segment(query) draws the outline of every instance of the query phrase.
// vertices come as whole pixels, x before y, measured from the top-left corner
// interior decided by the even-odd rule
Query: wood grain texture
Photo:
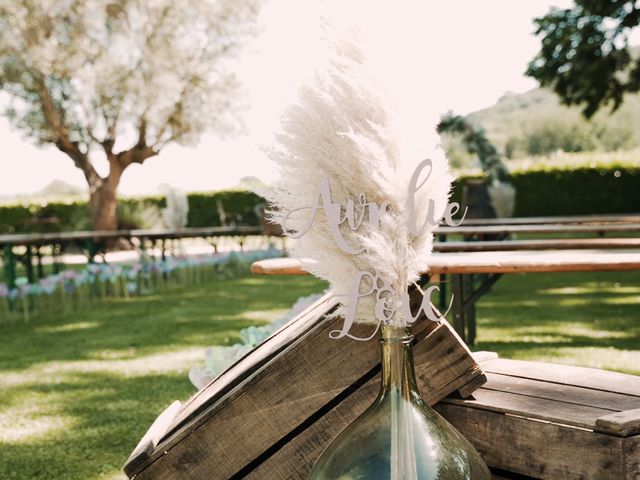
[[[557,383],[524,378],[513,377],[508,375],[485,372],[489,382],[483,388],[490,390],[495,390],[523,396],[563,402],[564,403],[598,408],[606,410],[619,411],[636,409],[640,408],[640,397],[623,393],[596,390],[580,386],[566,385]]]
[[[635,408],[635,409],[612,413],[597,419],[595,430],[620,436],[628,436],[640,434],[640,408]],[[640,402],[637,402],[636,406],[640,406]]]
[[[612,223],[640,223],[640,215],[636,214],[621,214],[601,215],[596,215],[553,216],[535,217],[515,217],[503,218],[481,219],[464,219],[464,226],[491,225],[526,225],[549,224],[553,225],[580,224],[590,224],[594,225]]]
[[[517,273],[550,272],[609,271],[615,271],[636,270],[640,269],[640,251],[595,249],[591,250],[535,251],[477,252],[434,253],[429,263],[429,272],[440,273]]]
[[[485,235],[496,234],[505,235],[521,233],[536,234],[560,234],[583,233],[624,233],[640,232],[640,223],[626,223],[620,224],[609,223],[593,225],[586,224],[570,225],[546,224],[530,225],[503,225],[460,226],[456,227],[441,226],[436,229],[434,233],[444,235]]]
[[[596,421],[600,417],[610,414],[612,410],[568,403],[540,398],[514,394],[482,388],[473,393],[473,399],[462,400],[450,398],[446,400],[447,403],[461,405],[471,408],[488,410],[496,412],[522,416],[532,419],[536,419],[551,422],[567,424],[576,427],[594,430]]]
[[[488,382],[473,393],[473,399],[446,398],[435,407],[474,444],[491,467],[537,478],[634,480],[640,477],[640,377],[601,370],[544,363],[491,358],[485,351],[475,355],[485,373]]]
[[[168,430],[176,415],[181,406],[181,401],[175,401],[159,415],[131,454],[126,463],[132,471],[141,470],[145,465],[145,463],[157,446],[160,440]]]
[[[482,362],[482,367],[485,372],[512,376],[520,378],[537,379],[547,382],[580,387],[608,392],[613,392],[640,397],[640,377],[621,373],[597,369],[541,362],[533,362],[505,359],[491,359]]]
[[[377,341],[359,342],[347,339],[331,340],[328,335],[330,331],[339,327],[342,320],[328,316],[331,304],[311,306],[304,321],[296,319],[286,328],[265,342],[261,361],[252,362],[253,352],[187,403],[155,450],[147,456],[145,466],[137,469],[125,468],[129,476],[136,474],[138,479],[169,480],[232,478],[240,472],[243,476],[259,468],[269,468],[279,451],[286,450],[293,441],[304,452],[307,463],[301,466],[296,462],[278,467],[278,476],[262,478],[295,478],[295,469],[309,468],[332,436],[313,426],[349,398],[352,403],[339,408],[343,416],[332,417],[331,428],[338,431],[355,418],[375,397],[376,390],[372,378],[379,367],[379,346]],[[414,328],[416,343],[414,351],[418,381],[426,399],[432,403],[481,376],[482,372],[465,345],[461,343],[448,324],[419,321]],[[358,325],[356,334],[366,336],[372,325]],[[287,348],[279,348],[281,337],[287,335],[295,340],[285,342]]]
[[[586,430],[544,422],[448,403],[439,403],[436,409],[463,434],[478,450],[490,466],[517,473],[543,479],[583,480],[587,479],[610,480],[636,480],[640,474],[636,461],[625,452],[637,448],[632,438],[615,437]]]
[[[575,239],[569,238],[567,239],[512,240],[488,241],[462,241],[434,242],[433,248],[435,252],[458,252],[481,251],[508,251],[531,250],[557,250],[590,249],[640,249],[640,238],[579,238]]]
[[[591,250],[533,251],[511,251],[495,252],[491,251],[469,252],[435,253],[430,257],[428,274],[502,273],[563,272],[596,271],[617,271],[640,270],[640,250],[619,250],[593,249]],[[259,274],[308,274],[301,261],[291,258],[283,258],[257,261],[252,266],[252,272]]]

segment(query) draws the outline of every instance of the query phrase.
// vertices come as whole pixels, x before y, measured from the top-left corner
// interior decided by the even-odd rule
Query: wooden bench
[[[457,235],[469,236],[476,235],[500,235],[523,234],[549,234],[556,235],[569,234],[573,235],[578,234],[594,234],[603,235],[609,233],[636,233],[640,232],[640,223],[609,223],[605,224],[539,224],[487,225],[463,225],[455,227],[445,226],[438,226],[434,232],[440,236]]]
[[[41,248],[50,246],[54,258],[60,257],[65,250],[72,246],[78,247],[85,252],[89,262],[93,262],[96,255],[105,249],[105,245],[121,240],[129,242],[135,238],[143,249],[145,242],[150,242],[153,247],[157,241],[161,243],[161,253],[163,260],[166,254],[164,242],[168,240],[190,238],[201,238],[208,239],[222,237],[234,237],[243,238],[249,236],[263,236],[261,227],[241,226],[229,227],[187,228],[179,230],[127,230],[105,231],[88,231],[24,234],[14,234],[0,235],[0,255],[2,259],[6,283],[12,288],[15,286],[16,270],[16,262],[21,261],[25,266],[30,283],[35,282],[33,259],[37,258],[40,279],[44,276],[41,258]],[[15,248],[26,248],[26,253],[22,255],[17,254]],[[56,272],[61,268],[60,261],[54,261],[54,268]]]
[[[631,223],[640,223],[640,214],[608,214],[557,216],[526,217],[488,218],[468,218],[464,220],[464,226],[485,225],[528,225],[551,224],[559,225],[580,224],[592,224]]]
[[[640,270],[640,250],[605,249],[577,250],[493,251],[483,251],[480,247],[477,251],[449,252],[437,252],[432,255],[427,273],[432,276],[449,275],[453,296],[452,314],[454,327],[462,339],[473,346],[476,335],[475,304],[503,274],[514,273],[555,272],[622,271]],[[293,275],[308,274],[302,262],[292,258],[280,258],[260,261],[252,264],[252,271],[257,274],[286,274]],[[480,273],[486,274],[479,286],[473,285],[473,278],[468,276]],[[494,242],[467,242],[480,244]]]
[[[435,408],[473,443],[491,467],[500,470],[502,478],[524,478],[513,474],[524,475],[528,478],[573,480],[582,479],[605,480],[630,480],[640,478],[640,377],[601,370],[545,363],[509,360],[481,354],[476,357],[489,381],[474,392],[473,399],[445,398]]]

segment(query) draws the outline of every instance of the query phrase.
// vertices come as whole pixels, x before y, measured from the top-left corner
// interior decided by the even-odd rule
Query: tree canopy
[[[630,31],[640,23],[640,7],[635,0],[576,0],[574,7],[567,9],[552,8],[545,16],[535,19],[536,31],[542,42],[540,51],[528,66],[527,74],[538,80],[542,86],[548,86],[558,94],[564,103],[569,105],[582,104],[584,116],[591,117],[601,106],[609,104],[615,110],[621,104],[626,93],[640,91],[640,59],[632,54],[628,43]]]
[[[170,142],[192,143],[207,129],[228,133],[239,125],[234,112],[240,98],[239,83],[225,61],[240,48],[245,36],[252,31],[259,0],[191,0],[184,2],[169,0],[23,0],[0,0],[0,88],[9,94],[12,102],[5,113],[14,125],[37,144],[52,144],[69,156],[84,175],[89,185],[94,229],[115,229],[115,192],[123,171],[131,164],[139,164],[156,155]],[[103,178],[95,168],[96,158],[107,158],[110,173]]]

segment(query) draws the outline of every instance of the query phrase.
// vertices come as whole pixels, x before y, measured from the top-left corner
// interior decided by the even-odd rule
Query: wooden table
[[[14,286],[16,274],[16,262],[21,261],[25,266],[30,283],[35,280],[33,259],[36,258],[39,278],[43,276],[40,248],[51,245],[55,255],[61,254],[68,245],[81,245],[86,252],[89,263],[93,261],[101,247],[106,242],[122,239],[127,240],[138,239],[143,246],[145,241],[154,243],[160,241],[163,259],[165,255],[164,241],[173,239],[194,238],[210,238],[234,236],[241,237],[263,234],[262,227],[244,226],[226,227],[187,228],[176,230],[146,230],[142,229],[107,231],[84,231],[29,234],[18,234],[0,235],[0,251],[3,257],[6,282],[10,287]],[[25,255],[19,255],[14,252],[14,247],[26,247]]]
[[[640,223],[608,223],[606,224],[571,224],[567,225],[559,224],[510,224],[488,225],[468,225],[464,224],[456,227],[444,226],[440,226],[435,229],[435,233],[441,238],[442,236],[457,235],[469,236],[474,235],[501,235],[524,234],[551,234],[555,235],[566,234],[592,234],[603,235],[609,233],[636,233],[640,232]]]
[[[434,253],[424,274],[431,276],[445,274],[450,275],[453,295],[453,326],[461,337],[470,344],[474,343],[476,335],[475,304],[493,285],[504,273],[559,272],[604,271],[621,271],[640,270],[640,250],[620,250],[593,249],[589,250],[485,251]],[[289,258],[261,260],[252,264],[252,272],[258,274],[283,274],[298,275],[308,273],[300,260]],[[487,274],[478,287],[473,286],[472,277],[465,278],[466,274]]]
[[[554,224],[558,225],[577,224],[598,224],[621,223],[640,223],[640,214],[617,214],[601,215],[596,215],[555,216],[527,217],[518,217],[496,218],[481,219],[477,218],[464,220],[464,226],[491,225],[517,225]]]

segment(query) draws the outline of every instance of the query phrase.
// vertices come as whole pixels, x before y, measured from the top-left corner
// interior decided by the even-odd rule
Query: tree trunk
[[[116,210],[117,206],[116,190],[109,184],[111,183],[106,181],[100,186],[95,189],[91,188],[90,201],[91,217],[93,230],[100,231],[110,231],[117,230],[118,226],[118,222]]]
[[[112,162],[108,178],[98,180],[89,185],[90,189],[90,205],[93,231],[112,231],[118,229],[117,205],[117,199],[116,192],[123,169],[118,165]]]

